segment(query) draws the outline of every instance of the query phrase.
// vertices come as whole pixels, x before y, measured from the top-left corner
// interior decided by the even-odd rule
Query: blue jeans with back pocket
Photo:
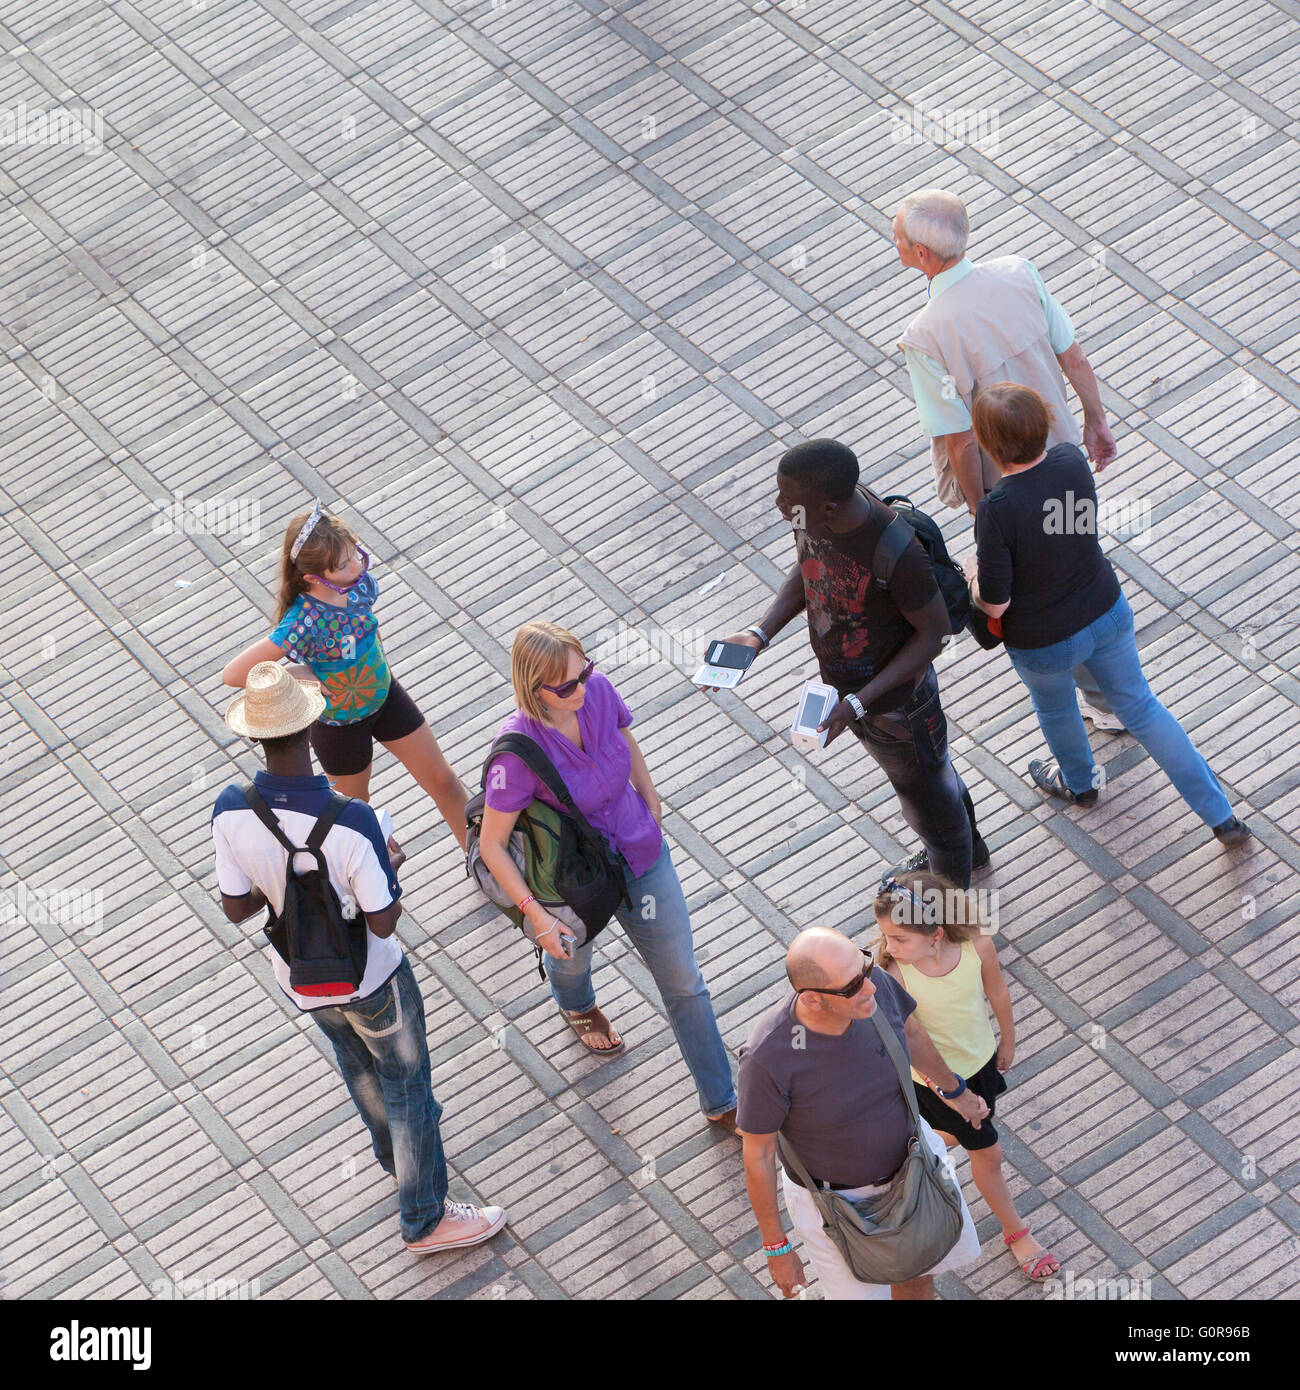
[[[1006,648],[1013,666],[1028,689],[1041,730],[1070,790],[1078,794],[1100,784],[1084,723],[1076,699],[1073,668],[1081,664],[1091,672],[1127,730],[1143,745],[1189,806],[1209,826],[1221,825],[1233,811],[1216,777],[1173,715],[1154,696],[1141,669],[1131,608],[1122,593],[1110,610],[1066,640],[1038,648]]]
[[[442,1220],[449,1182],[438,1124],[442,1109],[433,1097],[422,994],[406,956],[401,965],[381,988],[361,1000],[311,1011],[311,1017],[332,1044],[345,1084],[371,1136],[373,1152],[385,1171],[397,1176],[401,1237],[410,1244],[428,1232]]]

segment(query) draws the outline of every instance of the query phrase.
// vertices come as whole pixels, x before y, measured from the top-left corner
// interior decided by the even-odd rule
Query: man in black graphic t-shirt
[[[824,681],[842,694],[859,691],[889,664],[916,630],[902,613],[924,609],[939,591],[929,558],[919,542],[914,539],[897,562],[888,593],[875,583],[871,570],[876,547],[894,512],[864,490],[858,490],[865,520],[847,533],[814,536],[807,528],[795,530],[796,547],[808,616],[810,639]],[[885,690],[863,706],[872,714],[899,708],[912,692],[908,681]]]
[[[906,820],[925,847],[895,870],[929,868],[968,888],[972,869],[988,863],[988,849],[976,831],[973,803],[947,752],[946,726],[932,662],[952,629],[926,550],[914,537],[893,570],[888,591],[876,584],[872,571],[875,547],[894,512],[858,484],[858,460],[848,447],[831,439],[813,439],[788,450],[779,462],[777,507],[794,528],[798,559],[761,624],[726,639],[762,650],[801,609],[807,610],[811,643],[824,680],[842,696],[826,723],[828,746],[845,728],[850,728],[890,778]]]

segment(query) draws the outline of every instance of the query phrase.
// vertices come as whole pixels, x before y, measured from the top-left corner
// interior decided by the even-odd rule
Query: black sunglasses
[[[550,692],[561,698],[569,698],[576,690],[579,684],[585,684],[591,676],[595,664],[594,660],[588,660],[587,664],[577,677],[558,686],[542,685],[539,688]]]
[[[866,963],[860,975],[855,981],[844,987],[836,989],[807,989],[798,991],[799,993],[810,992],[851,999],[859,993],[871,975],[874,966],[874,962],[870,949],[860,948]]]

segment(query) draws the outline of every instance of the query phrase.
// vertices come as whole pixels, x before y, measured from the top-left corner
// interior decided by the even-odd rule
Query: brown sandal
[[[598,1006],[582,1013],[571,1015],[561,1009],[561,1015],[582,1041],[585,1050],[597,1057],[608,1058],[621,1054],[625,1049],[625,1040],[620,1038],[617,1044],[604,1048],[593,1047],[587,1041],[588,1035],[595,1034],[603,1036],[612,1043],[613,1027]]]

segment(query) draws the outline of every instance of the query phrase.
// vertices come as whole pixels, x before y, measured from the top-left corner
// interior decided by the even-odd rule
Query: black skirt
[[[1007,1089],[1007,1083],[996,1067],[996,1053],[973,1075],[966,1078],[968,1088],[985,1100],[989,1108],[989,1115],[977,1130],[961,1115],[923,1084],[914,1082],[919,1112],[931,1128],[954,1136],[962,1147],[968,1151],[990,1148],[998,1142],[998,1134],[992,1123],[996,1097]]]

